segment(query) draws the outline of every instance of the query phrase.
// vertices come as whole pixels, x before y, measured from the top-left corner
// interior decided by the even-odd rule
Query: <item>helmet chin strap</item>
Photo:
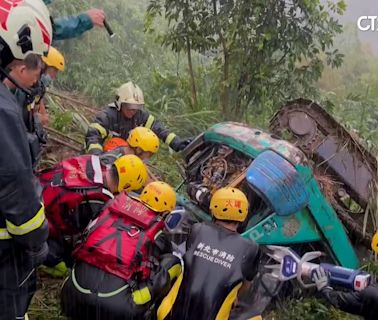
[[[31,96],[32,94],[31,90],[29,90],[23,87],[11,76],[7,70],[0,66],[0,74],[4,76],[3,77],[2,79],[8,78],[14,85],[28,96]]]

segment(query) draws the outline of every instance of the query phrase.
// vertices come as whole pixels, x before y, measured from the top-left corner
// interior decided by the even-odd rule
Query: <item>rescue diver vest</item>
[[[104,271],[119,277],[126,281],[133,280],[143,281],[149,277],[152,268],[158,263],[153,251],[155,240],[164,227],[164,222],[160,216],[140,202],[131,198],[125,193],[121,193],[112,202],[100,215],[89,230],[89,234],[84,242],[74,253],[76,259],[94,266]]]
[[[113,197],[113,194],[103,186],[103,169],[98,156],[85,155],[65,160],[54,166],[46,170],[42,171],[39,175],[39,179],[43,188],[42,195],[46,213],[49,223],[50,235],[54,237],[61,235],[72,235],[82,232],[87,225],[81,226],[82,219],[79,215],[81,212],[77,209],[82,205],[87,205],[87,209],[91,211],[91,204],[104,204]],[[92,213],[85,212],[88,216]]]

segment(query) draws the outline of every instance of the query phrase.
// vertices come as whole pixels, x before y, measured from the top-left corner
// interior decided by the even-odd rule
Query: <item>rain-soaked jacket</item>
[[[241,287],[245,281],[250,281],[256,276],[259,259],[259,248],[256,243],[242,238],[238,233],[230,231],[218,225],[205,222],[194,224],[187,243],[187,251],[184,256],[184,272],[178,279],[158,309],[158,320],[169,319],[178,319],[185,320],[194,319],[198,320],[217,319],[236,319],[240,320],[253,319],[261,319],[259,315],[242,310],[235,312],[232,308]]]
[[[362,316],[367,320],[372,320],[377,319],[378,313],[378,285],[370,285],[365,289],[359,292],[356,291],[352,292],[346,292],[334,290],[328,287],[324,288],[321,292],[324,297],[334,306],[346,312]]]
[[[0,248],[4,248],[12,246],[16,243],[26,250],[38,250],[42,247],[48,236],[48,228],[43,207],[40,200],[39,184],[33,174],[30,154],[26,130],[22,116],[21,109],[17,104],[14,96],[2,83],[0,86],[0,135],[1,133],[0,145]]]
[[[173,150],[178,151],[184,148],[183,142],[176,134],[172,133],[167,129],[148,112],[144,110],[138,110],[134,117],[130,119],[124,117],[121,111],[117,108],[116,104],[110,104],[104,110],[97,114],[94,121],[90,125],[86,137],[86,152],[93,154],[101,154],[103,149],[103,144],[106,139],[116,135],[126,140],[130,131],[136,127],[143,126],[150,129],[163,141],[170,146]]]
[[[78,37],[82,35],[85,32],[93,28],[93,24],[90,18],[87,14],[83,13],[76,16],[69,16],[63,17],[53,18],[53,23],[54,27],[53,34],[53,40],[63,40]],[[51,4],[54,0],[43,0],[46,5]]]

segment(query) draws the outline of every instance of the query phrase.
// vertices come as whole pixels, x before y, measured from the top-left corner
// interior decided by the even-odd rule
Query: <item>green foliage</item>
[[[336,71],[326,67],[319,84],[322,94],[318,96],[318,99],[328,106],[331,111],[352,131],[357,131],[365,140],[367,146],[378,145],[378,108],[377,104],[378,98],[378,59],[373,53],[370,47],[362,44],[358,38],[355,26],[353,25],[346,26],[343,34],[336,39],[335,44],[342,52],[345,52],[345,60],[343,65]]]
[[[283,320],[342,320],[347,319],[351,320],[355,319],[356,320],[360,318],[342,312],[334,308],[324,304],[320,302],[322,301],[313,298],[309,299],[290,300],[285,302],[284,305],[268,317],[268,319]]]
[[[341,26],[329,12],[341,14],[346,9],[343,0],[336,3],[328,2],[324,5],[317,1],[292,2],[271,0],[237,1],[195,1],[151,0],[148,9],[146,24],[147,30],[157,32],[162,45],[175,51],[188,53],[188,63],[191,70],[190,54],[192,50],[208,57],[218,71],[219,77],[213,79],[218,82],[219,99],[223,116],[240,120],[249,110],[257,112],[266,110],[266,105],[275,105],[299,94],[305,94],[314,90],[312,84],[320,77],[324,64],[321,58],[325,55],[327,64],[337,68],[341,64],[342,56],[332,45],[334,36],[341,31]],[[154,18],[162,16],[167,20],[167,28],[157,31],[154,22]]]

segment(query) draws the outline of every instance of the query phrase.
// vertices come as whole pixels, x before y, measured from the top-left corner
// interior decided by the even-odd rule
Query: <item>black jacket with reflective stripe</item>
[[[91,144],[92,145],[98,144],[102,146],[104,141],[109,134],[113,132],[117,134],[121,137],[126,140],[131,130],[136,127],[141,126],[146,126],[150,128],[164,143],[171,132],[163,126],[160,122],[154,119],[150,126],[147,126],[152,116],[145,110],[138,110],[133,118],[129,119],[123,116],[121,112],[113,105],[109,105],[102,111],[97,114],[92,124],[99,124],[106,132],[101,132],[97,128],[90,126],[86,135],[86,141],[87,151]],[[177,136],[169,145],[175,150],[180,139]]]
[[[184,263],[184,276],[175,302],[167,319],[179,319],[183,320],[196,319],[200,320],[205,319],[215,319],[227,297],[234,288],[246,281],[250,281],[256,276],[259,260],[259,247],[255,242],[244,239],[238,233],[230,231],[218,225],[204,222],[195,224],[192,229],[187,244],[187,251],[183,257]]]
[[[47,238],[48,234],[47,222],[44,217],[44,212],[41,208],[40,195],[40,187],[39,183],[33,174],[30,153],[26,133],[26,128],[22,117],[21,110],[13,94],[2,84],[0,84],[0,197],[0,247],[11,245],[15,241],[27,249],[35,249],[40,248]],[[12,239],[5,239],[7,231]]]
[[[362,316],[367,320],[373,320],[377,319],[378,315],[378,285],[370,285],[365,289],[359,292],[358,291],[348,292],[333,290],[327,287],[321,291],[322,295],[334,306],[346,312]]]

